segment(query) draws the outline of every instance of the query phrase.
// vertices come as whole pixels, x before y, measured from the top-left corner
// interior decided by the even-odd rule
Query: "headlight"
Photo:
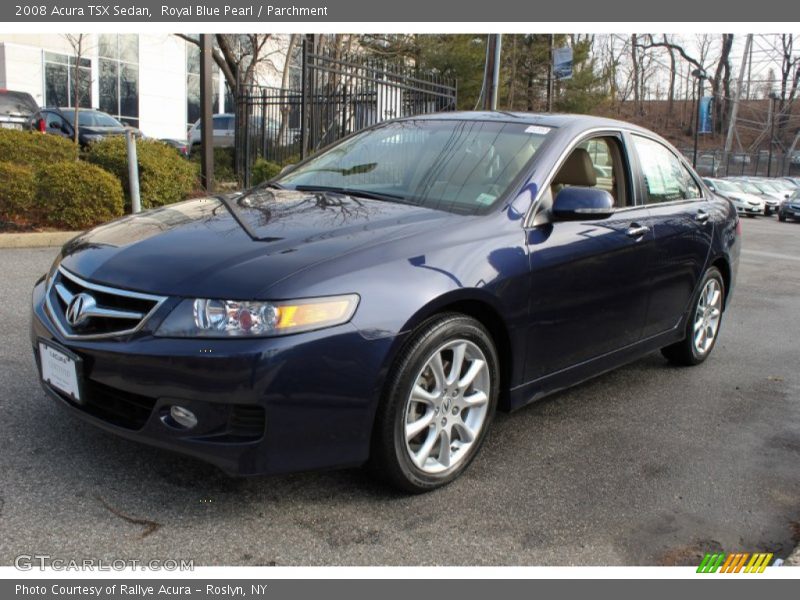
[[[324,328],[346,323],[352,318],[359,301],[358,294],[287,301],[245,301],[206,299],[183,300],[168,316],[154,334],[161,337],[212,337],[216,338],[250,336],[259,337],[278,336]]]

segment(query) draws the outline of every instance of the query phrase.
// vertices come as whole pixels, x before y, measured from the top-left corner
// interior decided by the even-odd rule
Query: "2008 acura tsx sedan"
[[[31,341],[45,391],[73,413],[119,435],[199,457],[233,474],[261,474],[368,464],[394,485],[411,492],[430,490],[456,479],[479,451],[497,409],[511,410],[659,349],[672,362],[691,366],[703,362],[713,349],[735,281],[741,237],[739,218],[730,202],[711,193],[675,149],[652,132],[622,122],[589,117],[494,112],[434,114],[386,122],[354,134],[288,170],[273,181],[243,193],[193,200],[122,218],[81,235],[65,245],[51,269],[34,287]]]

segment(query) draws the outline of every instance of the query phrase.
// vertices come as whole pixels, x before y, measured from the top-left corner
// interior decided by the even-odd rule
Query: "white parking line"
[[[795,261],[800,261],[800,256],[795,256],[765,251],[761,251],[745,249],[741,249],[741,254],[749,254],[753,255],[786,260]]]

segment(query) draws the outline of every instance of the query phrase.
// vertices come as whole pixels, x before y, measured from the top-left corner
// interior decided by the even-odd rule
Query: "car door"
[[[654,253],[652,291],[643,334],[648,337],[667,331],[677,326],[688,307],[704,268],[710,251],[713,228],[711,221],[712,211],[710,199],[682,159],[670,148],[656,139],[637,134],[631,134],[631,146],[635,149],[640,169],[641,196],[651,213],[649,223],[654,233]]]
[[[621,135],[603,137],[613,158],[611,166],[595,164],[595,186],[605,181],[614,187],[615,211],[611,216],[596,220],[558,222],[551,218],[527,230],[530,264],[531,292],[526,377],[531,381],[635,343],[641,338],[649,297],[650,267],[652,262],[653,234],[646,224],[649,218],[649,208],[638,204],[626,147]],[[558,192],[551,185],[540,202],[545,207]],[[603,152],[589,152],[594,156],[604,156]],[[559,169],[565,169],[568,158]]]
[[[45,129],[46,133],[63,137],[72,138],[72,129],[65,119],[57,113],[50,111],[46,111],[42,113],[45,120]]]

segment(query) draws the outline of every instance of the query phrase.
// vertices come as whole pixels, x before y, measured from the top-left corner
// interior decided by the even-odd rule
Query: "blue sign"
[[[573,51],[571,47],[565,47],[561,48],[557,48],[553,50],[553,72],[555,80],[562,80],[571,79],[573,75]]]
[[[713,107],[712,102],[713,98],[709,96],[705,96],[700,99],[699,110],[699,124],[698,133],[712,133],[712,109]]]

